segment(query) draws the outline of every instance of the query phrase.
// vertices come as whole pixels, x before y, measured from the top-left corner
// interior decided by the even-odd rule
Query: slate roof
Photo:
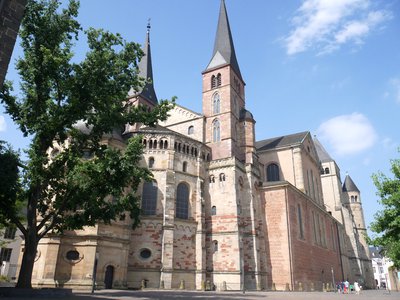
[[[216,67],[221,66],[225,64],[230,64],[232,68],[240,79],[243,80],[241,74],[240,70],[235,53],[233,41],[228,18],[225,4],[224,0],[221,0],[221,4],[220,8],[219,17],[212,58],[207,67],[206,70],[212,69]]]
[[[313,138],[317,153],[319,158],[321,162],[329,162],[333,161],[333,160],[323,146],[315,136],[314,138]]]
[[[349,175],[346,175],[342,189],[343,192],[360,192],[359,190]]]
[[[155,92],[154,85],[152,66],[151,52],[150,41],[150,24],[148,24],[145,42],[142,49],[144,53],[144,55],[139,63],[139,76],[147,80],[143,88],[138,91],[134,91],[132,88],[128,95],[139,95],[145,98],[155,105],[159,103]]]
[[[306,132],[302,132],[289,135],[272,138],[256,142],[256,147],[257,151],[262,151],[274,149],[278,148],[282,148],[293,145],[298,145],[302,143],[309,132],[310,131],[304,131]]]

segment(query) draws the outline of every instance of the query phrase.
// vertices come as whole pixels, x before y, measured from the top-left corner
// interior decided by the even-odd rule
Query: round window
[[[75,250],[71,250],[66,253],[66,257],[67,259],[72,261],[80,259],[79,258],[79,252]]]
[[[151,251],[149,249],[145,248],[146,249],[142,249],[140,252],[140,257],[144,259],[147,259],[151,257]]]

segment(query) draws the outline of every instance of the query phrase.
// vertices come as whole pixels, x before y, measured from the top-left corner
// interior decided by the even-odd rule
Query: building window
[[[214,215],[212,216],[216,215],[216,206],[212,206],[211,211],[211,215]]]
[[[212,174],[209,178],[209,182],[211,183],[215,183],[215,178]]]
[[[219,120],[214,120],[213,124],[212,128],[213,126],[213,142],[219,142],[220,140],[220,124]]]
[[[143,259],[147,259],[151,257],[152,253],[150,249],[146,248],[142,249],[140,251],[140,257]]]
[[[185,162],[187,161],[183,162],[183,167],[182,168],[183,172],[187,172],[187,162]]]
[[[225,181],[225,175],[226,174],[222,173],[220,175],[219,173],[219,178],[220,182]]]
[[[0,262],[9,262],[11,257],[12,249],[13,248],[1,248],[0,255]]]
[[[188,135],[190,135],[194,134],[194,126],[189,126],[188,129]]]
[[[80,260],[79,259],[79,252],[75,250],[71,250],[67,252],[66,255],[67,260],[72,261]]]
[[[150,157],[149,160],[148,164],[149,168],[153,168],[154,167],[154,163],[155,163],[154,157]]]
[[[219,72],[216,77],[217,85],[217,86],[221,86],[221,80],[222,82],[221,78],[221,74]]]
[[[354,196],[354,201],[357,202],[358,200],[357,201],[357,196]]]
[[[325,174],[329,174],[330,172],[329,168],[327,166],[325,169]]]
[[[354,196],[351,196],[351,202],[354,203],[355,201],[355,200]]]
[[[217,76],[213,75],[211,77],[211,88],[215,88],[216,86],[216,77]]]
[[[213,243],[213,251],[216,252],[218,251],[218,241],[214,240]]]
[[[4,235],[4,239],[14,239],[15,237],[16,232],[16,228],[14,227],[7,227],[5,230]]]
[[[298,210],[298,216],[299,228],[300,238],[303,239],[304,239],[304,230],[302,216],[302,211],[301,206],[299,203],[297,208]]]
[[[267,166],[267,181],[278,181],[280,180],[279,175],[279,168],[277,164],[273,163]]]
[[[189,215],[189,189],[188,185],[184,183],[180,183],[177,188],[176,210],[176,218],[184,219],[188,219]]]
[[[142,202],[141,211],[143,215],[156,215],[157,199],[157,195],[158,191],[157,182],[153,181],[154,182],[146,182],[143,184],[142,197]]]
[[[217,114],[220,113],[220,95],[217,93],[216,92],[213,96],[213,114]]]

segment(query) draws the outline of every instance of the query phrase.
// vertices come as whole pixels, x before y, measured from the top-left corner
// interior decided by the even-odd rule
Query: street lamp
[[[95,256],[93,268],[92,279],[92,288],[91,293],[93,294],[95,289],[96,281],[97,265],[98,263],[99,253],[97,252],[96,251]]]

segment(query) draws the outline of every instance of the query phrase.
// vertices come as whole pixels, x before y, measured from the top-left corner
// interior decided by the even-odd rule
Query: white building
[[[12,227],[9,227],[4,230],[4,234],[0,235],[0,242],[1,246],[0,251],[0,275],[6,277],[11,280],[15,280],[16,276],[17,269],[17,265],[20,251],[21,243],[20,233],[17,229]]]

